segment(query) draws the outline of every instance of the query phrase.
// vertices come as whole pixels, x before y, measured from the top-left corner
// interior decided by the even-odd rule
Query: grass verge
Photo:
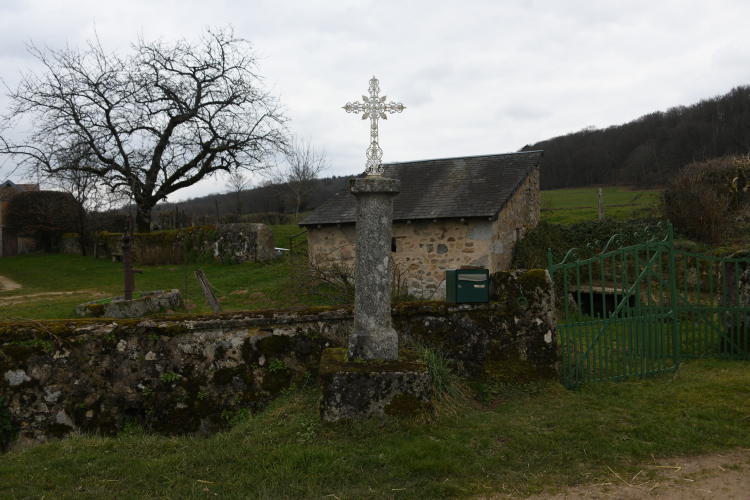
[[[624,477],[638,473],[637,464],[675,455],[691,455],[737,447],[750,447],[750,373],[747,363],[709,360],[684,363],[677,375],[618,383],[592,384],[570,392],[553,383],[530,395],[519,390],[487,409],[470,408],[464,412],[425,419],[372,421],[321,426],[316,417],[317,392],[310,388],[286,394],[261,413],[237,424],[229,431],[207,438],[157,436],[130,429],[129,435],[121,438],[77,437],[7,453],[0,458],[0,496],[6,498],[50,497],[143,498],[163,497],[180,498],[228,497],[237,498],[458,498],[497,493],[521,495],[613,478],[611,470]]]

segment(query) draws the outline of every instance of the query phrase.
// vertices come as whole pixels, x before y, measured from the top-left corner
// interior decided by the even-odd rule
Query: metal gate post
[[[667,221],[668,235],[669,266],[670,270],[669,274],[670,284],[670,302],[671,310],[669,314],[671,319],[673,332],[673,361],[675,371],[679,369],[681,349],[681,335],[677,313],[677,292],[675,262],[674,248],[673,227],[670,221]]]

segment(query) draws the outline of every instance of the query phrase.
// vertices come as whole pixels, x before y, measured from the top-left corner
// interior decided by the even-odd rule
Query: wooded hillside
[[[245,214],[274,212],[279,213],[290,213],[294,215],[294,203],[289,197],[288,187],[284,185],[265,183],[266,184],[245,190],[240,193],[240,203],[238,207],[237,193],[214,193],[203,197],[193,198],[173,203],[160,203],[153,209],[153,216],[156,220],[160,211],[174,211],[176,207],[188,214],[194,212],[196,216],[209,215],[215,215],[218,202],[220,215],[235,214],[241,212]],[[304,199],[300,211],[308,211],[314,209],[346,186],[352,176],[335,176],[313,180],[315,187],[311,195]]]
[[[623,184],[654,187],[661,185],[681,167],[694,161],[703,161],[727,155],[748,155],[750,151],[750,86],[739,86],[724,95],[706,99],[689,106],[680,106],[648,114],[628,123],[601,129],[590,127],[580,131],[525,146],[522,151],[543,149],[545,153],[541,163],[541,189]]]

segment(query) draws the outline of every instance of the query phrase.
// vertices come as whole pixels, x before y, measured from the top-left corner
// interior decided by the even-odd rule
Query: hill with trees
[[[540,165],[542,190],[597,185],[633,185],[641,187],[660,187],[683,166],[690,163],[705,161],[729,155],[748,155],[750,151],[750,86],[737,86],[727,94],[703,100],[693,105],[676,107],[648,114],[628,123],[600,129],[589,127],[580,131],[525,146],[522,151],[544,149],[544,156]]]
[[[173,212],[177,210],[200,217],[205,215],[210,216],[215,216],[217,208],[221,216],[238,213],[238,207],[243,214],[264,213],[284,213],[294,215],[297,201],[290,186],[266,180],[258,186],[238,191],[231,190],[225,193],[213,193],[203,197],[192,198],[181,201],[160,203],[153,210],[152,214],[153,220],[159,220],[159,212]],[[310,192],[302,198],[300,205],[300,212],[312,210],[327,200],[342,189],[347,186],[352,176],[336,176],[312,179]]]

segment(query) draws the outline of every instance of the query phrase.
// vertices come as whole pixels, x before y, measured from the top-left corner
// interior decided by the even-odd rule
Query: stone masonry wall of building
[[[410,294],[420,298],[445,299],[445,270],[460,268],[486,268],[493,272],[509,269],[515,242],[538,223],[540,216],[539,193],[539,171],[536,167],[508,203],[496,221],[481,218],[461,219],[416,220],[410,223],[399,221],[393,223],[392,233],[396,251],[391,254],[394,260],[396,279],[405,282]],[[311,259],[318,261],[329,259],[341,262],[353,268],[356,236],[354,224],[343,224],[338,226],[308,227],[308,245]]]
[[[515,243],[525,235],[528,230],[536,226],[540,219],[540,188],[539,167],[536,167],[511,199],[493,224],[493,229],[488,266],[490,273],[502,270],[508,270],[511,264]]]

